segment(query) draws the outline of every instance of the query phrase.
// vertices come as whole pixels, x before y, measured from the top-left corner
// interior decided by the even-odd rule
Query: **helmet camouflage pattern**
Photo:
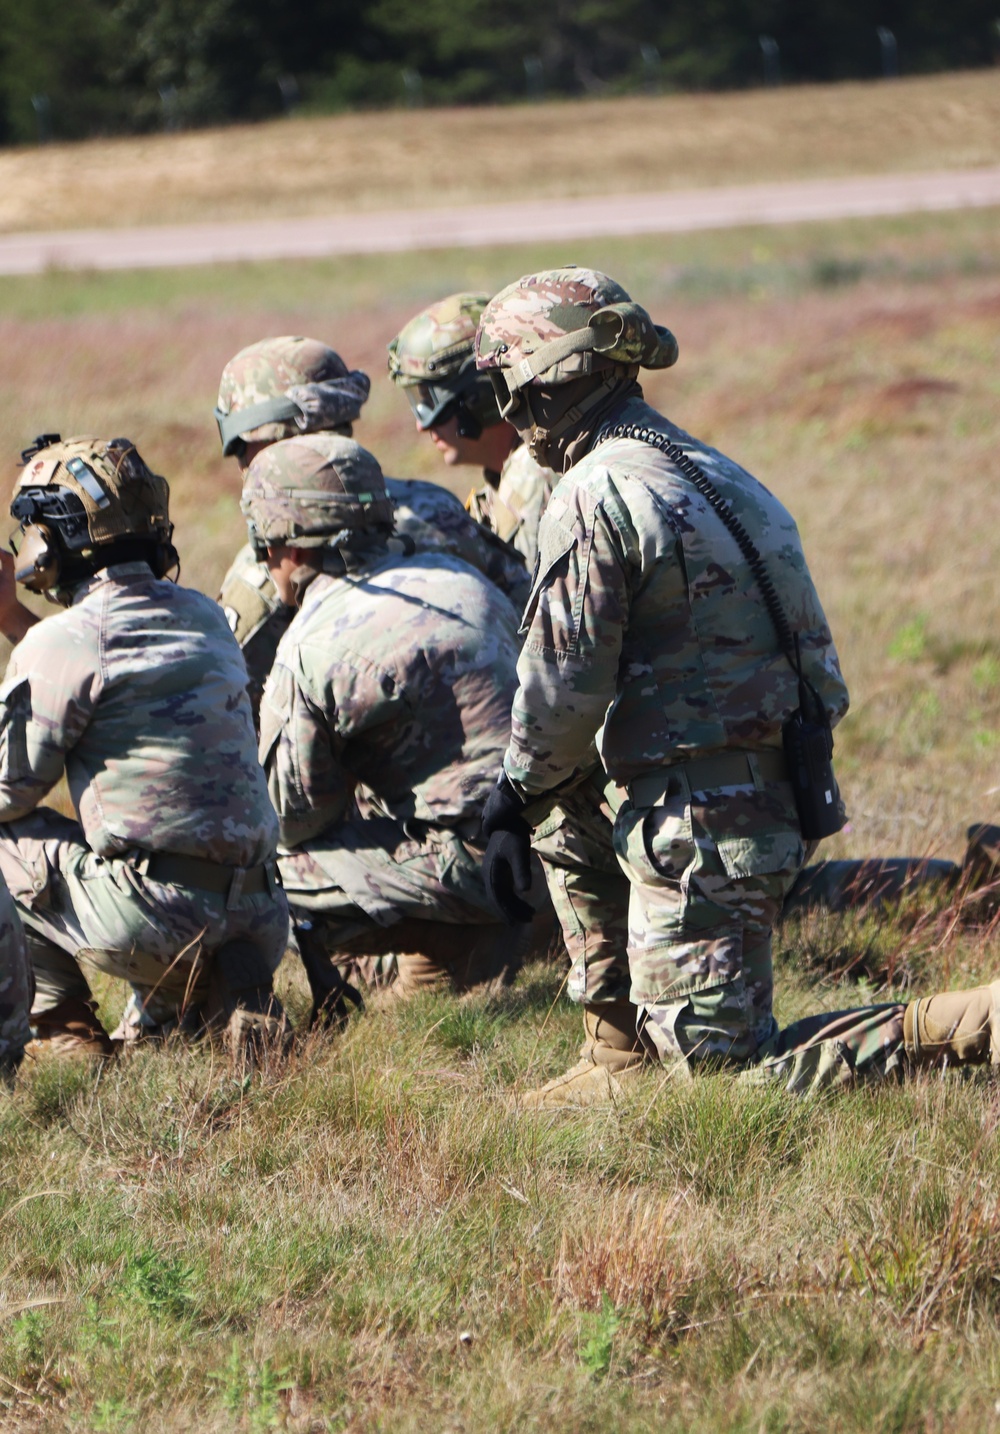
[[[490,298],[486,293],[460,292],[433,304],[410,320],[388,346],[388,372],[393,382],[404,390],[420,426],[426,428],[451,416],[445,411],[461,404],[474,415],[481,428],[500,422],[500,417],[490,381],[478,375],[475,360],[475,338],[480,317]]]
[[[254,547],[273,545],[308,547],[330,546],[336,536],[350,530],[391,532],[394,520],[394,507],[386,492],[382,471],[375,457],[352,439],[333,434],[320,433],[274,443],[255,456],[246,473],[241,501]]]
[[[336,351],[315,340],[294,335],[262,340],[243,349],[230,360],[223,371],[215,413],[224,455],[239,454],[245,441],[271,442],[309,432],[325,431],[347,426],[357,419],[370,391],[370,379],[362,371],[350,371]]]
[[[533,381],[551,387],[607,367],[607,363],[665,369],[677,361],[677,342],[668,329],[655,325],[647,312],[615,281],[598,271],[569,266],[522,277],[492,298],[482,314],[476,341],[478,370],[502,377],[511,396]]]

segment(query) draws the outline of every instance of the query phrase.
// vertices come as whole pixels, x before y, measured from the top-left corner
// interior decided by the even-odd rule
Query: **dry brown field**
[[[990,70],[901,80],[712,94],[555,102],[541,105],[293,117],[261,125],[0,151],[0,231],[179,223],[197,220],[278,217],[548,196],[606,195],[782,179],[931,170],[994,164],[1000,160],[1000,90]]]

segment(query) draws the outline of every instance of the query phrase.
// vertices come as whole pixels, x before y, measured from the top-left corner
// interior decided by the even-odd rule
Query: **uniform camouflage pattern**
[[[191,957],[208,953],[229,936],[247,933],[278,964],[287,920],[283,898],[265,893],[237,901],[233,910],[205,891],[162,885],[143,875],[149,852],[185,855],[232,868],[260,866],[274,861],[278,825],[257,763],[244,664],[220,608],[200,594],[154,578],[145,563],[111,565],[75,591],[73,606],[33,627],[14,651],[0,694],[0,864],[33,946],[38,942],[73,956],[82,948],[104,969],[146,985],[151,961],[158,973],[193,942]],[[65,771],[78,823],[36,807]],[[56,1003],[56,982],[46,995],[47,1006]]]
[[[420,552],[431,552],[463,559],[489,579],[521,611],[529,588],[528,572],[518,552],[473,521],[458,498],[436,483],[385,478],[385,488],[394,506],[395,534]],[[257,561],[253,548],[247,543],[238,554],[222,582],[219,601],[246,660],[252,709],[256,720],[264,683],[273,663],[277,647],[294,613],[281,602],[265,566]]]
[[[559,483],[541,519],[538,574],[522,621],[523,645],[506,768],[510,780],[528,797],[550,790],[586,767],[587,752],[600,729],[600,759],[617,784],[699,753],[735,748],[779,748],[782,725],[798,704],[796,676],[781,651],[742,552],[707,503],[655,447],[625,437],[600,442]],[[825,616],[809,575],[795,524],[785,509],[758,481],[720,453],[699,443],[635,398],[616,411],[614,420],[664,433],[700,464],[750,532],[766,560],[793,630],[799,634],[804,670],[836,723],[847,709],[847,694]]]
[[[869,908],[898,901],[919,888],[938,885],[943,889],[954,887],[960,879],[962,869],[954,862],[936,859],[895,857],[858,860],[825,861],[803,868],[784,903],[783,914],[787,915],[819,909],[839,912]]]
[[[746,780],[724,788],[691,792],[682,763],[725,749],[765,751],[780,748],[782,725],[797,707],[797,686],[738,545],[708,505],[659,450],[637,440],[598,437],[590,451],[559,483],[541,519],[538,575],[521,625],[524,636],[505,771],[529,803],[586,769],[595,734],[609,781],[616,853],[631,886],[628,941],[632,999],[644,1012],[644,1038],[661,1058],[749,1061],[777,1034],[772,1013],[771,929],[805,856],[789,783],[766,779],[749,763]],[[749,531],[768,564],[793,629],[800,634],[804,668],[835,722],[847,708],[847,695],[827,623],[810,578],[793,520],[771,494],[732,461],[692,439],[633,397],[614,414],[614,420],[664,432],[702,465]],[[662,774],[662,787],[652,794],[639,779]]]
[[[337,926],[340,940],[367,925],[389,926],[406,916],[450,922],[493,923],[476,857],[465,846],[478,831],[478,818],[506,744],[515,674],[516,616],[507,600],[474,569],[445,555],[417,554],[407,559],[384,553],[360,561],[343,575],[321,572],[306,588],[301,607],[280,646],[261,704],[261,754],[281,828],[281,871],[293,910],[323,911]]]
[[[271,444],[258,453],[245,473],[241,505],[252,534],[267,546],[292,545],[303,547],[336,545],[341,533],[358,529],[391,531],[394,513],[377,459],[352,439],[335,433],[318,433]]]
[[[614,280],[597,271],[571,266],[526,276],[505,288],[491,300],[482,315],[476,343],[478,369],[503,372],[511,394],[537,378],[552,386],[593,371],[595,357],[622,365],[664,369],[677,361],[677,342],[669,330],[655,325],[649,315]]]
[[[616,858],[613,842],[614,815],[604,795],[606,777],[599,767],[586,781],[566,795],[534,831],[531,847],[542,860],[546,883],[571,963],[565,990],[570,999],[590,1005],[629,999],[628,915],[630,886]]]
[[[538,528],[543,510],[558,479],[551,469],[542,466],[533,459],[526,445],[518,442],[503,465],[496,488],[490,482],[470,495],[466,506],[472,518],[514,548],[523,557],[527,572],[532,572],[537,557]]]
[[[0,1081],[16,1066],[31,1035],[29,1024],[29,1012],[31,1004],[31,977],[22,927],[10,894],[0,879]]]
[[[408,322],[389,346],[388,374],[400,387],[424,381],[438,383],[460,372],[474,353],[476,333],[480,317],[489,300],[488,293],[459,292],[428,307]]]
[[[348,425],[356,421],[370,392],[370,380],[363,371],[349,371],[341,356],[317,340],[296,336],[284,336],[262,340],[243,349],[225,366],[220,382],[217,413],[223,416],[246,409],[267,400],[288,396],[301,410],[297,417],[263,423],[239,435],[246,440],[268,442]]]

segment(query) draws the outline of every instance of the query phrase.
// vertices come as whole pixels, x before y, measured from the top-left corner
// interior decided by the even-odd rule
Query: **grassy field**
[[[94,227],[299,215],[522,198],[527,187],[532,195],[566,196],[695,187],[766,180],[955,168],[1000,163],[1000,95],[993,72],[981,71],[901,80],[746,92],[557,102],[539,106],[385,112],[287,119],[259,126],[0,151],[0,231]]]
[[[316,1038],[253,1081],[235,1080],[210,1048],[146,1052],[106,1074],[34,1069],[0,1111],[0,1428],[15,1430],[509,1430],[976,1431],[1000,1427],[1000,1171],[997,1088],[987,1079],[937,1079],[805,1104],[717,1077],[686,1083],[651,1073],[615,1112],[527,1119],[505,1100],[565,1066],[578,1043],[578,1015],[559,995],[560,971],[534,966],[501,998],[432,999],[358,1019],[342,1039]],[[0,281],[0,451],[11,455],[42,428],[127,432],[172,482],[186,580],[211,592],[241,534],[235,473],[220,462],[210,419],[219,369],[235,349],[267,332],[315,332],[374,375],[373,395],[358,433],[397,475],[442,476],[384,375],[384,344],[415,309],[456,286],[494,287],[535,265],[572,258],[609,269],[679,335],[681,362],[646,390],[677,421],[732,453],[773,487],[796,513],[852,688],[852,710],[838,734],[839,769],[853,821],[829,852],[960,855],[966,822],[1000,817],[1000,597],[995,435],[1000,396],[1000,230],[987,213],[580,246],[227,269]],[[778,1018],[996,976],[996,930],[918,901],[892,918],[818,918],[785,927],[778,944]],[[280,979],[293,1018],[306,1002],[294,969]],[[109,1020],[123,997],[110,983],[101,993]]]

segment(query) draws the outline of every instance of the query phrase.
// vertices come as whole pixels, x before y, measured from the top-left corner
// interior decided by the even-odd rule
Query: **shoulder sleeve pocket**
[[[559,567],[577,545],[577,536],[557,519],[545,514],[539,532],[539,546],[531,588],[518,633],[523,636],[528,632],[535,617],[542,591],[549,586]]]

